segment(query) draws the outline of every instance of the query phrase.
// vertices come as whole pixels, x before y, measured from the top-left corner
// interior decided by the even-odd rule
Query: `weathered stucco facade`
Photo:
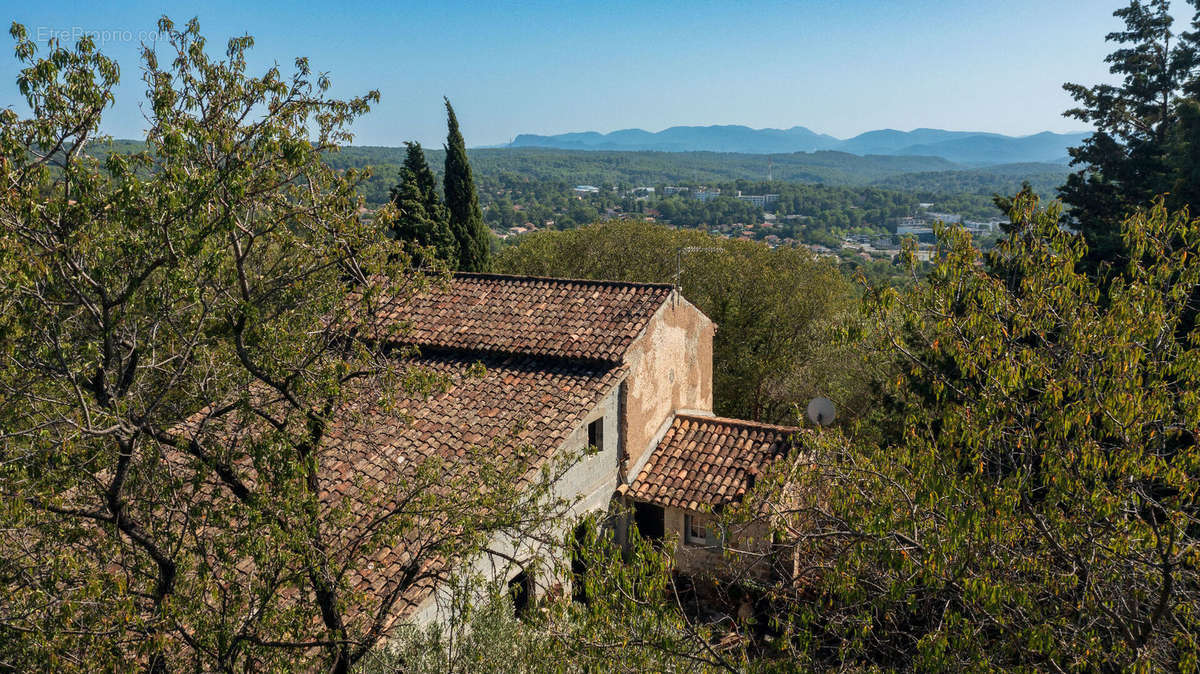
[[[460,560],[456,567],[477,580],[520,587],[526,597],[571,589],[569,546],[544,544],[538,541],[567,541],[582,516],[598,512],[628,512],[610,521],[621,541],[630,523],[674,550],[679,571],[766,574],[770,542],[765,527],[726,532],[704,541],[686,533],[687,517],[708,518],[716,532],[712,510],[742,498],[760,468],[788,450],[786,439],[795,429],[713,417],[713,341],[717,326],[670,285],[458,273],[448,285],[388,308],[382,320],[409,323],[408,342],[416,348],[461,359],[523,357],[521,375],[542,382],[546,388],[520,397],[490,401],[486,412],[466,412],[477,425],[505,408],[517,409],[521,417],[553,439],[534,448],[546,462],[565,455],[584,456],[556,481],[556,494],[572,504],[559,520],[517,538],[495,535],[486,551],[473,560]],[[446,621],[452,617],[454,592],[445,582],[431,591],[405,619],[418,625]],[[439,444],[449,437],[466,442],[507,433],[511,428],[479,428],[469,434],[454,428],[454,419],[444,419]],[[563,373],[578,371],[577,379],[563,379]],[[725,553],[732,547],[746,554],[731,556]],[[527,562],[541,560],[535,572]]]
[[[619,453],[618,405],[622,384],[617,384],[574,430],[558,449],[556,456],[573,458],[580,457],[556,483],[556,495],[573,504],[570,511],[551,530],[540,532],[542,540],[562,540],[567,536],[579,518],[588,514],[607,510],[617,485]],[[564,570],[566,561],[554,557],[560,550],[546,548],[532,539],[516,540],[503,536],[496,536],[488,546],[499,554],[481,554],[470,567],[475,576],[493,582],[508,583],[526,570],[513,560],[544,559],[541,573],[529,578],[529,591],[535,596],[540,596],[556,585],[569,589],[570,577]],[[411,616],[411,622],[418,625],[448,622],[454,609],[452,589],[449,585],[440,587],[428,597]],[[599,431],[594,451],[589,452],[589,427],[597,428],[597,423]],[[476,596],[481,596],[486,588],[480,587]]]
[[[639,337],[627,351],[625,361],[629,370],[621,420],[625,442],[627,476],[630,480],[654,445],[673,415],[682,411],[712,414],[713,341],[716,325],[676,291],[659,309]]]

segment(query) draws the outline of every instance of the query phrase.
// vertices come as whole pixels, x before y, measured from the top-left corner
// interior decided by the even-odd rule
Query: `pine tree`
[[[1174,203],[1179,206],[1188,206],[1192,215],[1200,215],[1200,103],[1195,100],[1187,100],[1178,107],[1179,121],[1170,138],[1169,155],[1169,164],[1175,180],[1170,188]]]
[[[1200,90],[1197,74],[1199,35],[1195,30],[1175,36],[1168,0],[1134,0],[1113,14],[1125,22],[1125,30],[1108,34],[1107,40],[1120,46],[1106,58],[1111,72],[1121,78],[1121,84],[1088,86],[1068,83],[1063,86],[1080,105],[1063,114],[1095,126],[1096,132],[1070,151],[1073,165],[1082,167],[1059,190],[1060,197],[1071,207],[1070,215],[1090,246],[1086,265],[1094,269],[1103,262],[1119,264],[1127,258],[1120,234],[1120,222],[1136,208],[1148,206],[1155,196],[1171,191],[1180,176],[1192,170],[1170,157],[1181,104]],[[1175,209],[1189,204],[1186,195],[1172,195],[1166,202]],[[1200,29],[1199,12],[1192,22],[1193,29]],[[1200,0],[1188,0],[1194,6],[1200,7]]]
[[[458,257],[458,269],[464,271],[482,271],[488,268],[490,249],[490,233],[483,221],[463,138],[453,109],[448,99],[444,99],[448,118],[448,131],[445,163],[444,190],[450,230],[457,243]]]
[[[391,228],[396,239],[430,249],[436,257],[452,267],[456,265],[458,252],[456,242],[450,230],[448,213],[437,194],[436,180],[426,161],[424,153],[419,143],[408,141],[406,157],[400,173],[400,182],[391,190],[391,200],[399,213]],[[416,250],[415,257],[418,263],[423,262],[423,254]]]

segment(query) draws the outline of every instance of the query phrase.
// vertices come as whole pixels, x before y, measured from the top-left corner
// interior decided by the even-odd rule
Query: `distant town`
[[[934,202],[920,202],[912,214],[865,225],[877,229],[878,233],[855,233],[843,235],[836,246],[802,241],[784,232],[795,228],[780,226],[805,221],[809,216],[796,214],[778,215],[767,210],[779,202],[780,195],[776,193],[750,194],[738,190],[724,193],[720,187],[709,185],[638,186],[628,189],[583,184],[572,187],[573,198],[584,200],[607,193],[612,200],[647,204],[657,197],[677,197],[704,203],[725,196],[761,209],[762,222],[740,222],[707,225],[700,228],[716,236],[764,243],[770,247],[789,246],[808,248],[818,257],[839,258],[856,257],[869,261],[889,261],[898,253],[905,238],[916,239],[918,260],[927,261],[935,249],[935,223],[959,224],[986,248],[994,242],[1004,218],[968,219],[959,213],[936,211]],[[600,212],[600,221],[633,217],[681,228],[655,208],[627,211],[619,205],[612,205]],[[542,230],[559,229],[555,220],[548,219],[538,223],[528,221],[496,232],[504,240]]]

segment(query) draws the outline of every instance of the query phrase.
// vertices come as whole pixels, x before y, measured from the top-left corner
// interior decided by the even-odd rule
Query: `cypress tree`
[[[448,99],[444,99],[448,118],[448,131],[445,162],[444,191],[449,218],[450,230],[457,244],[458,256],[458,269],[464,271],[482,271],[488,268],[490,249],[490,233],[483,221],[463,138],[453,109]]]
[[[399,213],[392,226],[392,234],[399,240],[431,249],[434,256],[444,261],[453,268],[457,262],[457,244],[449,229],[448,214],[437,193],[435,177],[428,165],[422,148],[419,143],[408,141],[406,157],[400,173],[400,182],[391,190],[391,200]],[[423,261],[422,254],[418,252],[414,255],[418,263]]]

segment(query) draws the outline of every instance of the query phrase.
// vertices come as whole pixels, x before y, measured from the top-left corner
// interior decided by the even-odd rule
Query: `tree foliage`
[[[1044,209],[1026,192],[1010,208],[1015,226],[990,255],[989,271],[980,266],[981,255],[961,229],[943,231],[943,253],[926,280],[903,293],[885,289],[871,300],[883,335],[903,368],[893,391],[894,423],[885,443],[836,445],[793,462],[790,477],[826,491],[827,497],[793,507],[806,526],[789,529],[811,562],[809,599],[790,604],[782,628],[810,665],[846,667],[883,666],[947,671],[1020,668],[1071,670],[1197,670],[1200,607],[1198,491],[1200,463],[1200,333],[1186,327],[1191,287],[1200,279],[1200,222],[1158,205],[1125,221],[1123,241],[1136,260],[1109,279],[1093,279],[1075,269],[1087,250],[1081,238],[1058,229],[1059,207]]]
[[[457,244],[457,255],[458,269],[462,271],[484,271],[488,268],[490,251],[490,232],[484,223],[464,140],[459,128],[457,119],[448,98],[445,102],[448,124],[448,133],[445,153],[444,190],[450,230]]]
[[[437,459],[412,462],[379,490],[327,440],[338,426],[353,422],[365,394],[375,410],[386,411],[398,397],[439,390],[442,379],[350,330],[370,318],[382,290],[400,299],[424,285],[385,233],[392,210],[385,208],[370,223],[359,217],[358,171],[335,172],[322,159],[351,139],[346,127],[379,99],[375,92],[345,101],[327,97],[328,82],[298,58],[290,75],[273,66],[257,77],[246,73],[251,37],[233,38],[221,59],[211,56],[194,20],[181,28],[162,18],[158,48],[143,52],[148,126],[144,153],[108,153],[103,165],[89,154],[118,78],[117,66],[84,37],[73,50],[53,42],[43,56],[19,24],[11,28],[22,69],[17,83],[33,114],[0,111],[0,437],[0,669],[17,671],[348,670],[386,636],[406,592],[441,579],[445,560],[472,556],[502,531],[535,531],[564,504],[549,489],[558,474],[549,469],[527,480],[523,461],[498,461],[493,447],[468,448],[469,476],[446,471]],[[363,589],[378,554],[402,545],[408,553],[396,572]],[[345,476],[334,496],[330,475]]]
[[[744,224],[756,224],[763,221],[763,208],[726,196],[721,196],[705,201],[676,196],[651,201],[650,206],[659,212],[661,218],[679,227],[709,227],[739,223]]]

